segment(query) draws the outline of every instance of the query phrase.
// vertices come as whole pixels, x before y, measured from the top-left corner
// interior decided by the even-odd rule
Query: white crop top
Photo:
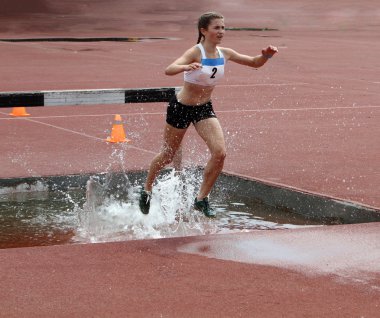
[[[202,68],[197,70],[189,71],[184,72],[184,81],[189,82],[195,84],[206,86],[215,86],[224,76],[224,70],[225,60],[221,50],[217,48],[219,54],[219,58],[207,58],[205,52],[203,45],[200,42],[197,46],[201,52],[201,60]]]

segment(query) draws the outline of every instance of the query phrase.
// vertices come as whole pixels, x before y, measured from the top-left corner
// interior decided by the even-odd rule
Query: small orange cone
[[[125,134],[122,122],[121,116],[119,115],[115,115],[114,122],[113,126],[112,127],[111,136],[106,138],[108,139],[106,141],[113,143],[125,142],[129,142],[130,140],[126,138],[126,134]]]
[[[20,117],[26,116],[30,116],[31,115],[27,113],[25,107],[13,107],[13,109],[11,113],[10,114],[11,116]]]

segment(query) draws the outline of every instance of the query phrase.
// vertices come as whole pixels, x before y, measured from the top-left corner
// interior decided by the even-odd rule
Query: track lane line
[[[324,110],[328,111],[330,110],[343,109],[347,109],[351,110],[353,109],[358,110],[365,109],[380,108],[380,105],[362,105],[357,106],[347,106],[325,107],[301,108],[284,108],[262,109],[250,109],[228,110],[216,110],[217,113],[230,113],[253,112],[272,112],[295,111],[303,111]],[[27,118],[23,118],[19,117],[16,119],[40,119],[65,118],[88,117],[103,117],[114,116],[116,113],[110,113],[106,114],[93,114],[71,115],[64,115],[42,116],[32,116]],[[160,112],[155,112],[133,113],[120,113],[120,115],[127,116],[133,116],[156,115],[163,115],[167,112],[164,111]],[[15,120],[15,117],[0,118],[0,120]],[[0,112],[0,114],[9,116],[9,113]]]

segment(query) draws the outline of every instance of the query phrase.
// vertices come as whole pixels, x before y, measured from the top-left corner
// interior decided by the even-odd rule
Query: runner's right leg
[[[183,129],[179,129],[172,126],[166,123],[164,134],[164,141],[163,146],[159,154],[156,155],[152,161],[150,167],[144,188],[146,192],[147,191],[152,191],[153,184],[157,176],[163,167],[172,162],[175,155],[180,146],[184,136],[188,128]]]
[[[143,214],[148,214],[150,209],[150,203],[152,195],[151,193],[154,182],[158,174],[164,166],[172,162],[175,155],[180,146],[182,140],[187,129],[181,129],[175,128],[168,124],[166,124],[164,135],[164,143],[162,148],[159,154],[155,156],[151,163],[146,182],[140,194],[139,205],[140,209]]]

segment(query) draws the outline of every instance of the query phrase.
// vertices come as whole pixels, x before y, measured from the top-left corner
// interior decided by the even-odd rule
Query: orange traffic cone
[[[27,113],[25,107],[13,107],[13,109],[11,113],[10,114],[11,116],[20,117],[26,116],[30,116],[31,115]]]
[[[124,129],[122,124],[122,120],[120,115],[115,115],[114,122],[113,126],[112,127],[111,136],[106,138],[108,139],[106,141],[113,143],[124,142],[129,142],[130,140],[126,138],[126,133],[125,135]]]

